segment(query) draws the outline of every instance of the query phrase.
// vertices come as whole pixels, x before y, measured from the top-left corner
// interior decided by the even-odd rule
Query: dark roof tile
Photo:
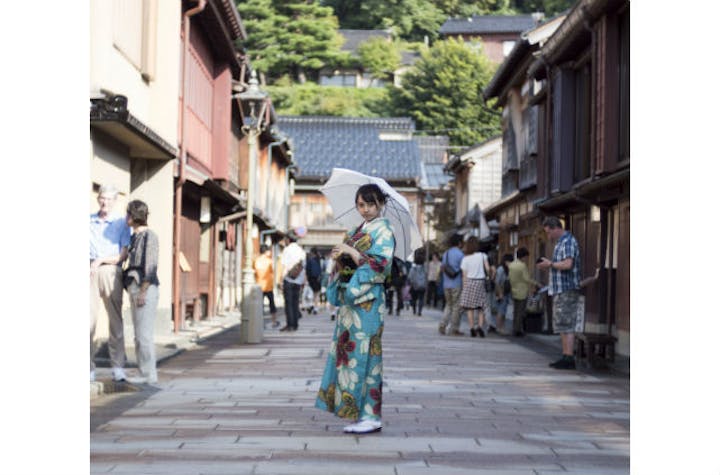
[[[405,133],[411,137],[415,127],[411,118],[358,118],[315,116],[278,116],[278,127],[292,140],[293,157],[299,168],[297,176],[299,180],[326,180],[334,167],[349,168],[365,174],[381,177],[389,181],[399,181],[403,180],[420,181],[420,153],[417,142],[411,138],[406,140],[381,140],[381,132],[391,133],[396,132]]]
[[[536,26],[537,24],[532,15],[518,15],[510,16],[488,15],[473,15],[472,17],[452,18],[447,19],[439,30],[440,35],[463,34],[476,34],[480,35],[494,33],[520,33]]]

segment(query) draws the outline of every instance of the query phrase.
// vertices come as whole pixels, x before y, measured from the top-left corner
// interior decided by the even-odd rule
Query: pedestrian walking
[[[504,333],[505,329],[505,316],[509,304],[511,300],[511,289],[510,282],[508,278],[508,264],[512,262],[513,258],[512,254],[503,254],[500,265],[497,267],[494,280],[494,293],[495,303],[494,308],[498,332]]]
[[[306,257],[305,253],[297,243],[298,236],[291,229],[284,238],[285,246],[283,250],[281,259],[283,280],[282,285],[283,296],[285,304],[286,324],[280,331],[296,331],[298,328],[298,322],[301,317],[300,302],[302,288],[306,281],[304,268]]]
[[[339,262],[343,256],[354,264],[355,270],[346,273],[345,268],[352,269],[352,265],[343,266],[331,279],[327,292],[328,300],[339,307],[334,335],[315,406],[355,422],[343,428],[346,433],[367,433],[381,430],[382,382],[383,373],[382,360],[382,337],[385,307],[385,293],[384,284],[389,274],[395,248],[395,240],[389,221],[381,216],[387,197],[377,184],[359,186],[355,197],[357,209],[365,222],[348,233],[344,242],[333,248],[331,256]]]
[[[438,285],[440,274],[440,265],[441,267],[440,257],[437,252],[433,252],[430,260],[427,264],[427,279],[426,300],[426,304],[435,308],[437,308],[438,298]]]
[[[410,287],[411,304],[413,313],[413,315],[422,316],[422,312],[427,284],[427,277],[425,272],[424,261],[424,250],[420,249],[415,252],[414,258],[414,262],[408,274],[408,280]]]
[[[575,332],[582,328],[584,321],[584,303],[579,292],[581,271],[579,257],[579,248],[576,238],[568,231],[563,229],[563,225],[557,217],[552,216],[546,218],[543,222],[543,228],[548,238],[556,242],[551,260],[543,256],[537,264],[538,269],[550,269],[549,295],[552,296],[553,312],[553,324],[554,332],[560,334],[562,346],[562,357],[549,365],[557,369],[575,369],[574,354],[574,342]]]
[[[403,288],[405,287],[407,278],[407,271],[404,262],[397,257],[393,257],[391,267],[391,271],[386,284],[386,298],[389,314],[392,314],[393,302],[393,296],[396,300],[396,316],[399,316],[400,312],[404,305],[404,301]]]
[[[458,234],[453,234],[449,241],[450,247],[443,255],[441,263],[441,271],[443,275],[443,289],[445,304],[445,309],[440,323],[438,329],[439,333],[458,336],[464,335],[460,330],[460,313],[459,300],[462,284],[462,280],[460,264],[464,255],[461,249],[462,237]]]
[[[539,283],[530,278],[527,262],[529,253],[526,248],[520,247],[516,253],[516,259],[508,264],[508,281],[510,284],[511,295],[513,303],[513,336],[520,337],[524,336],[524,322],[527,310],[527,302],[528,296],[534,292],[536,287],[540,286]]]
[[[260,285],[263,294],[263,298],[268,300],[272,329],[279,326],[277,319],[277,310],[274,297],[274,274],[272,258],[272,250],[268,245],[262,244],[260,247],[260,255],[255,259],[254,266],[256,282]]]
[[[155,324],[159,295],[158,291],[159,281],[157,275],[159,255],[159,241],[156,233],[148,228],[147,221],[149,213],[147,204],[139,200],[132,200],[127,207],[127,224],[131,227],[133,232],[124,275],[124,286],[129,296],[134,332],[135,350],[139,374],[135,377],[127,377],[128,381],[135,384],[150,383],[156,383],[158,379],[157,374],[154,336]]]
[[[479,251],[479,241],[477,237],[470,235],[463,248],[465,255],[461,261],[462,279],[462,289],[458,305],[466,311],[471,334],[472,337],[484,337],[485,333],[483,329],[485,317],[483,309],[487,306],[487,297],[485,283],[490,274],[490,269],[487,256],[484,252]],[[477,323],[475,326],[475,317],[477,313]]]
[[[322,273],[322,268],[320,256],[317,248],[312,247],[306,258],[306,264],[307,284],[312,292],[312,297],[308,312],[311,314],[316,314],[320,304],[321,281]]]
[[[99,188],[98,196],[99,212],[90,215],[90,293],[90,381],[95,381],[95,367],[94,358],[96,350],[95,335],[100,303],[102,301],[108,314],[109,332],[108,346],[113,380],[122,381],[127,378],[123,368],[126,360],[122,311],[123,286],[121,264],[126,258],[131,238],[131,233],[124,216],[112,213],[119,191],[112,185],[106,184]]]

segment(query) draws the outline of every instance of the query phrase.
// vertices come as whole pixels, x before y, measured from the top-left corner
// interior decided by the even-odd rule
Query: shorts
[[[577,290],[571,290],[553,296],[553,329],[555,334],[564,333],[582,332],[584,328],[584,319],[585,307],[584,296]]]

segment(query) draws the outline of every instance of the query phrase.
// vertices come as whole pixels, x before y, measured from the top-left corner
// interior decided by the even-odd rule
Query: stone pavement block
[[[258,462],[254,474],[257,475],[372,475],[396,475],[393,464],[381,463],[374,463],[367,461],[359,461],[355,463],[350,463],[339,461],[305,461],[293,460],[289,462],[282,461]]]
[[[297,438],[278,437],[245,436],[241,436],[237,442],[240,447],[245,448],[266,449],[300,451],[304,450],[306,442],[304,440]]]
[[[512,469],[508,470],[498,469],[468,468],[460,468],[449,466],[433,465],[428,467],[398,467],[397,475],[536,475],[536,472],[532,468],[522,469]]]
[[[184,461],[171,461],[161,460],[156,462],[150,462],[140,461],[136,462],[128,461],[121,463],[114,464],[110,472],[111,474],[126,475],[166,475],[170,474],[175,475],[252,475],[256,463],[240,464],[234,461],[213,461],[213,460],[198,462]],[[96,464],[93,463],[91,467],[91,474],[95,475],[109,472],[96,471]]]

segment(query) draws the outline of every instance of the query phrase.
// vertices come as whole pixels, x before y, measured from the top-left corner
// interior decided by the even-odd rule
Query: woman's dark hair
[[[450,237],[448,241],[450,247],[454,247],[460,245],[462,242],[462,236],[459,234],[455,233],[450,236]]]
[[[421,248],[419,248],[414,251],[414,255],[413,260],[415,264],[419,265],[423,265],[426,259],[425,256],[425,249]]]
[[[134,224],[141,225],[147,225],[147,218],[149,213],[147,204],[140,200],[134,200],[129,202],[127,206],[127,215],[130,216]]]
[[[381,188],[376,184],[366,184],[359,187],[356,193],[355,202],[357,203],[359,197],[362,197],[363,201],[367,203],[373,203],[378,207],[385,204],[387,200],[387,194],[383,192]]]
[[[512,254],[504,254],[502,257],[501,264],[507,274],[508,268],[508,263],[513,261],[514,259]]]
[[[528,256],[529,254],[528,250],[524,247],[520,247],[517,251],[516,254],[518,259]]]
[[[477,252],[479,248],[479,239],[475,236],[470,236],[465,242],[463,249],[465,255],[469,255],[473,254]]]

